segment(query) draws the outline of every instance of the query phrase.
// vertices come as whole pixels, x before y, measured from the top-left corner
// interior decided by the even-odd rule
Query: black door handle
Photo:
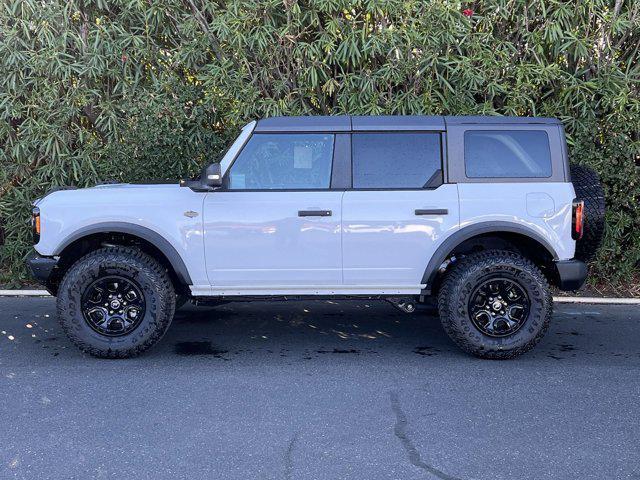
[[[448,209],[416,209],[415,211],[415,215],[447,215],[448,213]]]
[[[311,217],[309,216],[322,217],[331,216],[333,211],[329,210],[299,210],[298,212],[298,216],[303,217]]]

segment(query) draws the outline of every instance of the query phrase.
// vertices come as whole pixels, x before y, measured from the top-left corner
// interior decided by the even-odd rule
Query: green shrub
[[[191,173],[213,156],[243,122],[259,117],[296,114],[489,114],[554,116],[563,119],[569,137],[571,159],[593,166],[603,177],[609,205],[605,245],[594,266],[595,280],[619,283],[638,276],[640,259],[639,208],[640,101],[639,88],[640,3],[632,1],[489,0],[484,2],[420,1],[250,1],[206,2],[202,0],[124,1],[14,1],[0,8],[0,213],[8,223],[9,241],[2,254],[3,279],[15,283],[26,279],[22,258],[29,249],[27,221],[30,201],[55,184],[89,185],[100,179],[138,180],[155,177],[174,178]]]

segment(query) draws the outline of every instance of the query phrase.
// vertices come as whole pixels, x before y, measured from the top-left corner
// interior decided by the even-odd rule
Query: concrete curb
[[[30,290],[26,289],[22,290],[17,290],[12,289],[6,290],[0,290],[0,296],[21,297],[45,297],[52,296],[45,290]]]
[[[640,305],[640,298],[624,298],[602,297],[553,297],[555,303],[561,303],[592,304],[636,304]],[[0,290],[0,297],[50,297],[51,295],[45,290]]]
[[[625,298],[603,297],[554,297],[554,302],[559,303],[593,304],[640,304],[640,298]]]

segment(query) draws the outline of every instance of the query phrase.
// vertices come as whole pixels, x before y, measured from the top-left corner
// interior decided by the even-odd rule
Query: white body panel
[[[208,279],[205,268],[202,225],[202,206],[205,195],[186,188],[181,188],[177,183],[172,185],[167,184],[153,185],[105,185],[85,189],[58,191],[47,195],[38,203],[41,213],[42,234],[39,243],[34,247],[40,255],[51,256],[59,253],[59,247],[78,232],[101,223],[114,222],[142,226],[157,233],[170,243],[183,260],[192,280],[193,284],[208,284]],[[196,212],[197,216],[191,218],[184,215],[188,211]]]
[[[575,242],[571,237],[572,203],[575,196],[573,185],[569,183],[552,182],[542,183],[526,182],[528,183],[458,183],[460,199],[460,227],[463,228],[476,224],[488,222],[505,222],[523,227],[538,234],[554,249],[559,260],[574,258]]]
[[[79,231],[107,221],[143,226],[159,234],[173,246],[183,260],[191,278],[193,295],[392,295],[420,293],[424,269],[436,249],[453,233],[462,228],[489,222],[507,222],[537,233],[555,249],[558,259],[573,259],[575,244],[571,237],[571,203],[574,197],[572,183],[508,183],[443,185],[436,190],[412,191],[240,192],[197,192],[174,185],[113,185],[53,193],[41,200],[42,236],[35,248],[42,256],[58,254],[60,245]],[[332,210],[330,217],[298,217],[298,210]],[[416,216],[414,210],[427,208],[448,209],[448,215]],[[185,212],[197,213],[192,219]]]
[[[295,289],[302,286],[340,285],[342,281],[341,238],[340,228],[342,191],[311,191],[307,192],[273,191],[220,191],[206,194],[204,206],[204,224],[206,263],[210,284],[216,287],[231,286],[238,290],[252,286]],[[331,216],[316,216],[300,217],[297,212],[305,210],[325,210],[331,212]]]
[[[459,227],[458,185],[443,185],[435,190],[346,191],[343,201],[343,264],[345,285],[374,285],[395,284],[412,288],[419,293],[425,268],[439,243]],[[416,209],[446,209],[448,214],[416,215]]]

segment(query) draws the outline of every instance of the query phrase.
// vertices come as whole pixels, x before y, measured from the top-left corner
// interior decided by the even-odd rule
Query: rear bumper
[[[558,282],[557,286],[562,290],[567,291],[578,290],[584,283],[587,277],[588,272],[587,265],[582,261],[575,259],[569,260],[560,260],[555,262],[558,275]]]
[[[40,284],[47,285],[58,264],[58,260],[52,257],[46,257],[39,255],[36,251],[32,251],[27,258],[27,263],[29,266],[33,276],[37,279]]]

